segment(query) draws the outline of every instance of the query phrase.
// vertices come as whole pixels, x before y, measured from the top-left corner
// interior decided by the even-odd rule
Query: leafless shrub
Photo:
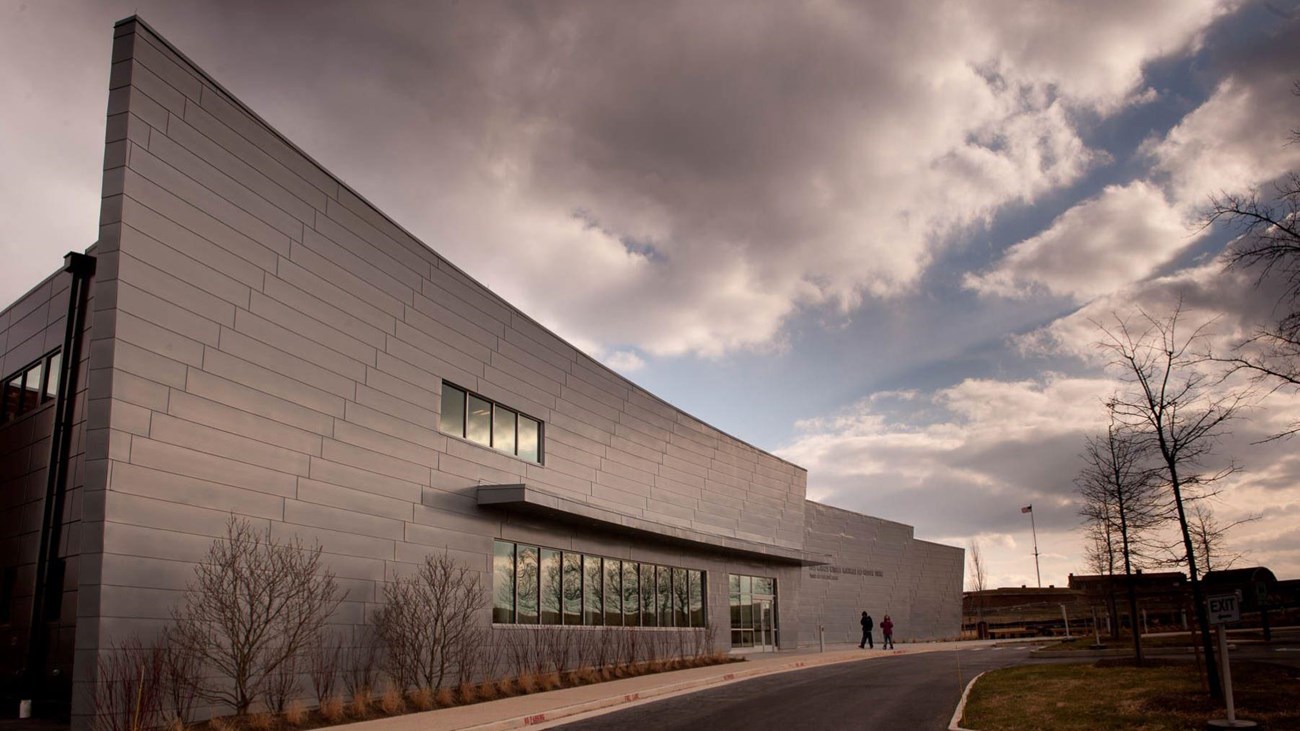
[[[385,649],[389,673],[403,689],[410,687],[440,688],[450,676],[459,660],[464,658],[464,646],[479,641],[479,635],[473,631],[484,602],[479,573],[455,561],[447,553],[427,556],[417,571],[387,584],[385,588],[385,604],[377,615],[376,624],[378,635]]]
[[[478,698],[477,691],[478,687],[467,682],[463,682],[458,687],[455,694],[456,699],[461,703],[466,704],[474,703]],[[441,697],[443,692],[446,691],[448,700],[451,701],[451,693],[449,689],[443,689],[439,691],[438,705],[444,705]],[[445,705],[452,705],[452,702],[450,702]]]
[[[512,678],[500,678],[495,684],[496,697],[512,697],[517,694],[517,687]]]
[[[537,677],[530,671],[526,671],[517,676],[517,685],[520,692],[525,695],[535,693],[538,689]]]
[[[297,654],[289,656],[273,671],[267,675],[263,688],[263,695],[266,706],[276,713],[283,713],[288,701],[299,693],[299,668],[300,658]]]
[[[164,703],[165,651],[156,644],[146,644],[136,637],[132,637],[101,652],[97,665],[98,678],[94,690],[93,700],[95,715],[91,723],[93,731],[143,731],[160,725]]]
[[[644,643],[644,661],[648,664],[656,662],[659,654],[658,651],[657,632],[650,632]]]
[[[271,731],[276,725],[275,718],[271,713],[265,712],[257,712],[247,716],[247,726],[252,731]]]
[[[352,644],[342,650],[341,661],[344,666],[344,680],[348,694],[354,696],[363,691],[369,693],[375,688],[378,678],[379,656],[379,646],[372,627],[361,627],[356,631]]]
[[[501,633],[505,646],[505,653],[508,661],[511,674],[517,677],[529,671],[533,666],[533,644],[528,636],[531,632],[524,630],[508,630]]]
[[[183,643],[173,639],[174,630],[169,627],[164,634],[163,644],[165,649],[163,657],[164,666],[163,675],[165,698],[170,708],[171,718],[183,727],[192,721],[193,711],[199,691],[202,668],[202,659],[194,650]]]
[[[270,677],[300,652],[319,641],[322,626],[341,600],[334,576],[322,563],[322,547],[305,548],[297,538],[281,543],[243,519],[231,517],[224,537],[213,542],[206,558],[195,567],[195,580],[172,615],[175,621],[174,642],[200,657],[222,682],[203,683],[199,693],[209,700],[229,704],[239,715],[246,714],[253,701],[264,693]]]
[[[539,646],[539,670],[546,672],[564,673],[570,665],[573,646],[570,636],[572,633],[559,626],[543,626],[537,632]]]
[[[309,675],[316,698],[321,702],[334,694],[343,653],[342,639],[336,635],[331,635],[309,649],[307,662]]]
[[[238,725],[230,719],[226,717],[215,717],[208,720],[208,724],[210,731],[239,731]]]

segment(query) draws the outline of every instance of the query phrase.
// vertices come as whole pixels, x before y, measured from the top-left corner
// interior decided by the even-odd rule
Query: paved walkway
[[[750,678],[835,663],[865,661],[890,655],[948,651],[995,642],[965,642],[899,644],[896,651],[862,650],[853,645],[828,646],[824,653],[814,648],[750,655],[742,662],[642,676],[458,707],[367,721],[348,726],[357,731],[449,731],[453,730],[496,731],[542,726],[598,711],[609,711],[623,705],[664,698]]]

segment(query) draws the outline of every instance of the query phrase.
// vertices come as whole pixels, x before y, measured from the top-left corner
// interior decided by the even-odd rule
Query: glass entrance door
[[[775,651],[775,643],[772,601],[768,599],[755,599],[755,625],[754,640],[755,648],[765,652]]]
[[[777,604],[777,586],[774,578],[729,574],[728,578],[731,622],[731,647],[733,652],[775,652],[779,644],[779,612]]]

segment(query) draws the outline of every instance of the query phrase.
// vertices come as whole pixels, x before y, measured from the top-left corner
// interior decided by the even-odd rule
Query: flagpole
[[[1029,512],[1031,517],[1031,529],[1033,533],[1033,538],[1035,565],[1038,588],[1041,588],[1041,574],[1039,566],[1039,552],[1036,537],[1036,527],[1031,504]]]

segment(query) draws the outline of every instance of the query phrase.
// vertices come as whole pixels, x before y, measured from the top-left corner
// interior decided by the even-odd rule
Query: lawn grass
[[[1225,717],[1224,708],[1215,705],[1203,688],[1194,663],[1158,660],[1140,668],[1127,662],[1103,661],[1091,664],[1031,665],[992,671],[981,677],[972,690],[960,725],[977,731],[1026,730],[1140,729],[1144,731],[1166,731],[1203,728],[1208,719]],[[1237,717],[1254,720],[1275,731],[1283,729],[1300,730],[1300,670],[1265,663],[1234,662],[1233,672]]]

